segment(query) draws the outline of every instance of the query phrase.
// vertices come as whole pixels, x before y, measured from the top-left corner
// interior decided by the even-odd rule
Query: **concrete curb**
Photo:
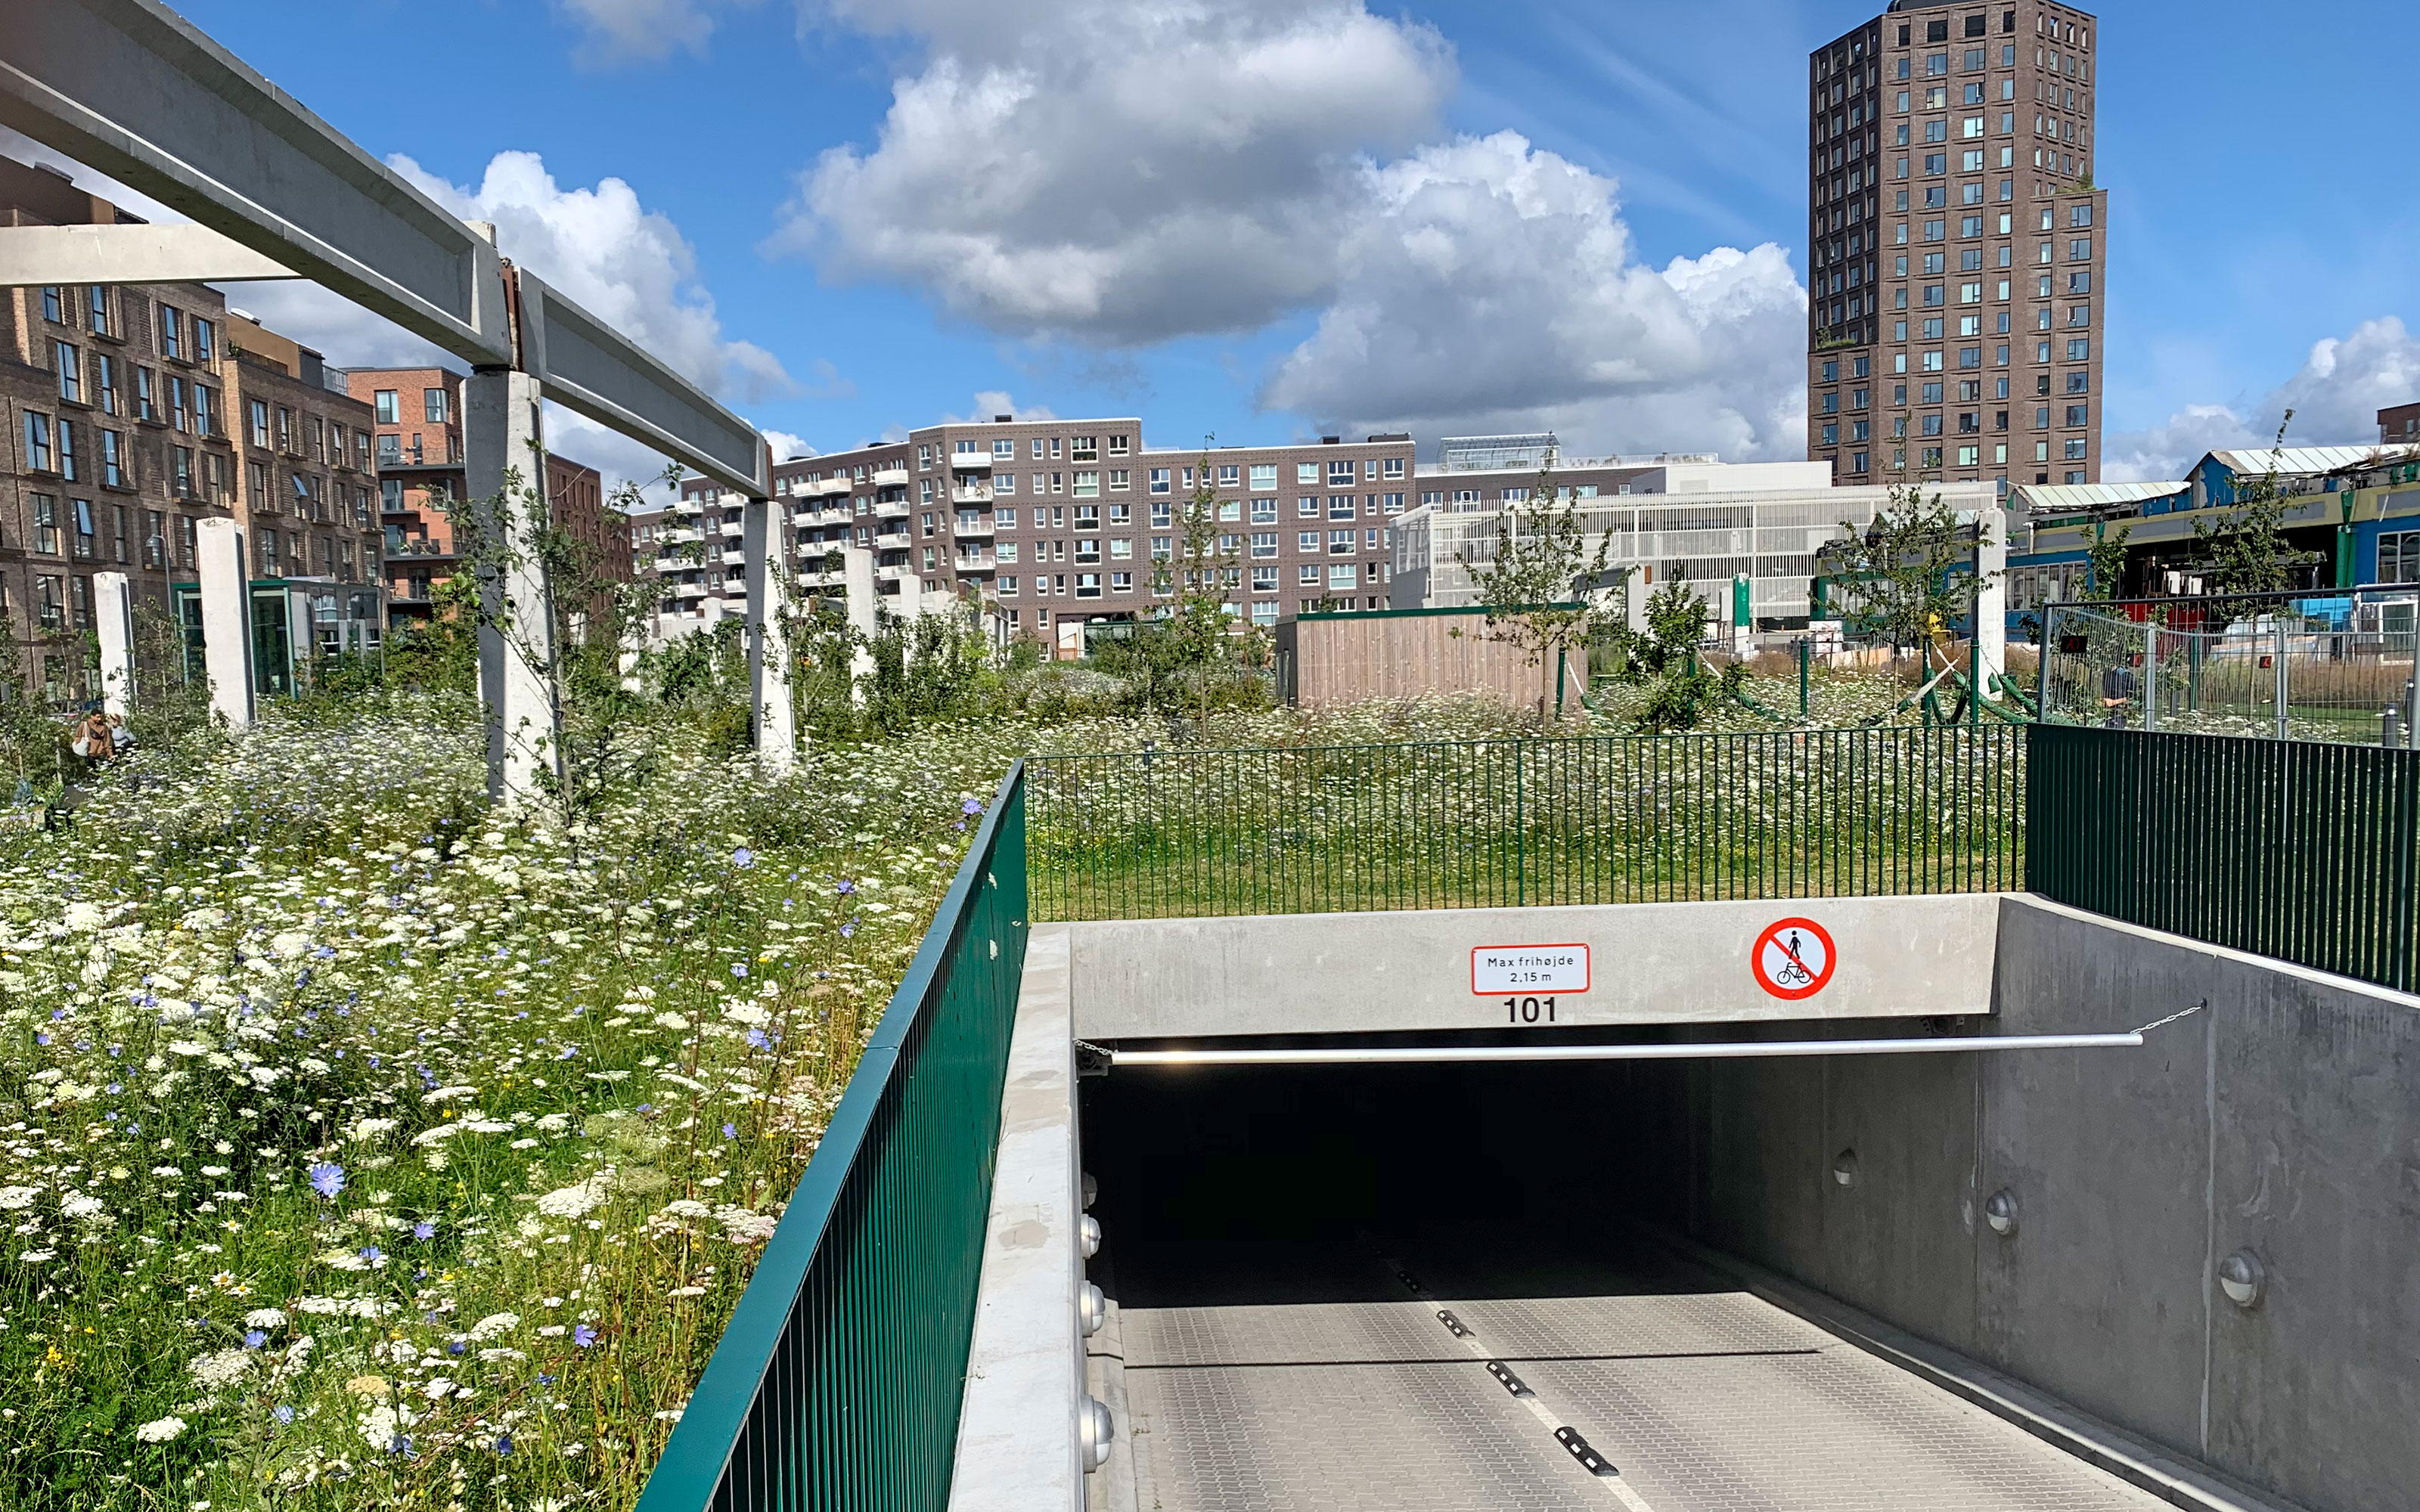
[[[1108,1460],[1086,1480],[1086,1512],[1139,1512],[1139,1496],[1130,1414],[1125,1381],[1121,1307],[1113,1299],[1108,1303],[1104,1326],[1086,1342],[1088,1391],[1108,1407],[1117,1429]]]
[[[2189,1512],[2309,1512],[2304,1508],[2237,1484],[2209,1468],[2117,1427],[1972,1359],[1903,1332],[1827,1295],[1657,1226],[1641,1231],[1691,1259],[1737,1280],[1745,1290],[1867,1352],[1911,1373],[2094,1466]]]

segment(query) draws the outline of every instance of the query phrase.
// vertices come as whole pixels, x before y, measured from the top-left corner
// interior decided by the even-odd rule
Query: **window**
[[[74,429],[71,423],[61,417],[56,423],[55,429],[57,444],[57,471],[65,481],[76,481],[79,475],[74,442]]]
[[[1097,498],[1100,492],[1100,473],[1096,471],[1080,471],[1074,473],[1074,497],[1086,498]]]
[[[2088,201],[2073,206],[2071,210],[2070,224],[2071,228],[2083,228],[2091,226],[2093,223],[2093,207]]]
[[[1327,501],[1327,517],[1332,519],[1349,519],[1355,517],[1357,510],[1357,500],[1355,495],[1330,495]]]
[[[2076,304],[2071,308],[2068,325],[2072,328],[2087,327],[2090,323],[2090,306],[2086,304]]]
[[[2079,261],[2089,260],[2092,255],[2092,239],[2088,237],[2071,239],[2069,258]]]
[[[1350,554],[1356,549],[1357,534],[1353,530],[1330,531],[1328,536],[1327,550],[1330,555]]]
[[[2090,352],[2090,342],[2087,337],[2070,340],[2067,347],[2067,359],[2071,362],[2085,362],[2089,360]]]
[[[50,417],[28,410],[24,415],[24,442],[25,465],[29,470],[48,471],[54,469],[51,422]]]
[[[2065,442],[2064,458],[2071,461],[2086,459],[2088,443],[2085,438],[2071,438]]]
[[[2091,273],[2087,270],[2076,270],[2070,273],[2068,279],[2067,292],[2070,296],[2088,294],[2091,288]]]
[[[172,427],[180,432],[188,431],[190,427],[186,380],[180,375],[171,374],[168,378],[169,419]]]
[[[1355,565],[1351,563],[1329,564],[1326,579],[1327,586],[1332,590],[1341,589],[1350,591],[1357,585],[1357,574]]]
[[[96,532],[91,505],[88,500],[78,499],[70,501],[73,532],[70,543],[71,556],[79,560],[92,560],[96,555]]]
[[[2088,424],[2088,405],[2071,405],[2066,408],[2066,416],[2064,424],[2069,426],[2084,426]]]
[[[1078,573],[1076,577],[1076,596],[1098,598],[1101,594],[1101,580],[1099,573]]]
[[[1977,467],[1979,463],[1979,446],[1967,445],[1957,448],[1957,466],[1963,468]]]
[[[375,422],[381,425],[398,424],[397,391],[379,390],[374,393],[374,407]]]
[[[2088,393],[2088,372],[2078,371],[2067,374],[2066,393],[2070,394],[2081,394]]]
[[[1389,492],[1382,495],[1382,505],[1385,513],[1390,515],[1402,513],[1405,506],[1405,495],[1402,492]]]
[[[1085,537],[1075,541],[1075,561],[1078,563],[1089,563],[1097,565],[1101,560],[1101,544],[1098,538]]]
[[[1320,532],[1316,531],[1305,531],[1297,532],[1297,549],[1306,553],[1317,554],[1321,549],[1321,539]]]
[[[1250,554],[1255,558],[1275,558],[1278,554],[1278,532],[1254,532],[1250,537]]]
[[[197,363],[207,364],[214,361],[214,326],[209,319],[197,316],[192,319],[192,332],[194,359]]]
[[[265,401],[252,400],[248,407],[248,441],[253,446],[265,449],[270,446],[269,420],[269,408]]]
[[[54,323],[65,323],[62,291],[59,286],[44,286],[41,290],[41,296],[44,318]]]
[[[160,344],[163,356],[182,361],[181,320],[179,313],[175,307],[163,303],[160,307]]]
[[[194,434],[208,436],[218,434],[215,407],[211,391],[196,381],[192,387],[193,411],[193,429]]]
[[[1164,529],[1171,527],[1172,519],[1172,506],[1169,501],[1154,501],[1151,505],[1151,523],[1154,528]]]
[[[2379,537],[2379,557],[2374,580],[2381,582],[2420,582],[2420,532],[2401,532],[2382,534]]]
[[[122,488],[132,486],[125,469],[125,458],[122,434],[115,430],[104,429],[100,432],[101,442],[102,483],[105,486]]]
[[[55,555],[59,553],[60,548],[55,498],[49,495],[37,493],[29,495],[34,531],[34,549],[39,553]]]
[[[424,422],[430,424],[444,424],[450,420],[449,393],[444,387],[424,389]]]
[[[67,342],[54,342],[54,362],[58,389],[58,396],[64,403],[82,403],[81,367],[77,348]]]

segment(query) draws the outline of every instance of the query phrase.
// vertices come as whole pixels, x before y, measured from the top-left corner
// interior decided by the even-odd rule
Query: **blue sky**
[[[524,257],[580,261],[597,288],[756,423],[824,450],[976,408],[980,393],[1061,412],[1140,412],[1155,444],[1289,440],[1340,426],[1410,424],[1417,432],[1550,423],[1584,450],[1714,446],[1732,455],[1788,455],[1795,445],[1804,241],[1804,54],[1866,14],[1859,7],[1739,0],[1658,5],[1444,3],[1382,12],[1334,0],[1135,0],[1111,8],[1007,0],[188,0],[190,18],[376,154],[401,154],[475,202],[497,153],[535,154],[520,165]],[[2164,0],[2112,8],[2102,22],[2099,179],[2111,190],[2107,424],[2112,452],[2143,465],[2261,428],[2264,408],[2297,401],[2321,430],[2343,431],[2378,394],[2420,399],[2420,267],[2408,179],[2416,93],[2379,82],[2375,60],[2420,56],[2420,8],[2366,0],[2298,8]],[[341,363],[389,355],[374,332],[311,305],[270,304]],[[611,178],[629,186],[619,213],[575,197]],[[832,147],[854,152],[804,195],[801,176]],[[1023,78],[1032,98],[1002,107],[984,88]]]

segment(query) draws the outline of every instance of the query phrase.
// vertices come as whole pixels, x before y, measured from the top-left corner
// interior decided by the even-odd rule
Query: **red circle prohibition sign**
[[[1760,986],[1769,995],[1787,1000],[1805,999],[1820,992],[1828,983],[1837,964],[1837,952],[1831,936],[1822,925],[1806,918],[1786,918],[1765,928],[1752,948],[1751,967]]]

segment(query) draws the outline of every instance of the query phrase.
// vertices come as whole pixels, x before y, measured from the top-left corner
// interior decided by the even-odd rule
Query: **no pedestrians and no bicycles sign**
[[[1761,987],[1771,995],[1787,1000],[1805,999],[1820,992],[1830,980],[1838,960],[1833,939],[1822,925],[1807,918],[1787,918],[1771,924],[1759,935],[1751,951],[1751,967]]]

